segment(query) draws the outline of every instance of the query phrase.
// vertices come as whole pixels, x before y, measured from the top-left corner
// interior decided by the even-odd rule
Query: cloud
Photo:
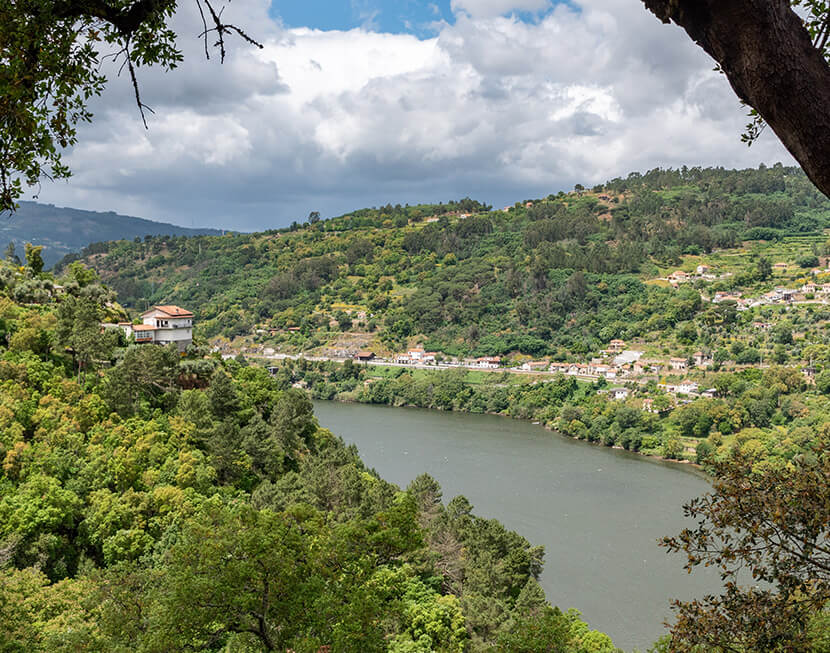
[[[498,16],[515,12],[527,12],[536,13],[541,12],[551,7],[551,0],[451,0],[451,8],[454,13],[464,13],[475,18]]]
[[[252,230],[284,225],[317,209],[329,216],[367,205],[444,200],[468,195],[500,205],[659,166],[704,165],[744,166],[792,160],[770,134],[749,150],[738,141],[746,117],[723,77],[713,72],[708,58],[679,29],[663,25],[632,0],[584,0],[575,7],[561,4],[531,23],[502,13],[507,3],[465,0],[469,6],[459,11],[454,24],[441,23],[432,39],[365,30],[325,31],[306,28],[288,30],[268,17],[267,2],[235,4],[233,19],[266,43],[263,51],[235,42],[224,66],[200,56],[198,16],[178,16],[187,63],[174,73],[140,70],[143,97],[156,111],[146,132],[140,124],[127,79],[114,79],[105,97],[95,103],[96,121],[81,131],[79,144],[67,157],[76,175],[68,184],[44,184],[43,200],[86,208],[118,211],[175,222]],[[530,1],[509,8],[532,10]]]

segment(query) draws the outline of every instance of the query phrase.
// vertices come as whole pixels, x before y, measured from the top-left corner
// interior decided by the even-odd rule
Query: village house
[[[627,399],[630,393],[630,389],[623,387],[616,387],[608,389],[608,394],[612,399],[617,400],[622,400]]]
[[[136,343],[152,343],[162,345],[175,344],[182,353],[192,343],[193,313],[187,310],[174,305],[161,305],[153,307],[141,315],[142,324],[134,325],[127,323],[119,323],[119,327],[123,330],[128,337],[132,335]]]
[[[688,366],[688,362],[686,358],[676,357],[671,357],[669,363],[671,369],[677,371],[682,370],[686,370]]]
[[[698,383],[685,381],[673,386],[673,391],[678,394],[694,394],[698,392],[699,387]]]
[[[360,351],[355,354],[354,359],[361,362],[367,362],[373,360],[375,357],[375,353],[368,351]]]
[[[412,360],[408,354],[396,354],[394,361],[397,364],[402,364],[406,365],[411,364]]]
[[[547,361],[529,361],[521,364],[521,369],[528,372],[535,371],[546,371],[550,366]]]
[[[413,362],[417,362],[421,361],[425,352],[423,348],[418,347],[408,350],[407,354]]]
[[[608,346],[608,350],[612,352],[620,352],[624,350],[626,344],[623,340],[617,339],[613,339],[615,340],[611,340]]]
[[[689,275],[685,272],[681,270],[677,270],[668,276],[668,281],[674,284],[683,283],[687,282],[689,279]]]
[[[697,351],[692,356],[695,366],[699,367],[703,367],[709,365],[711,361],[710,357],[701,351]]]
[[[475,362],[477,367],[484,369],[496,369],[500,367],[501,361],[501,357],[481,357],[477,358]]]
[[[716,292],[711,301],[713,303],[720,303],[726,301],[738,301],[741,296],[741,293]]]
[[[702,276],[707,274],[710,272],[710,268],[708,265],[702,264],[697,266],[696,271],[696,272],[698,276]]]
[[[423,352],[420,362],[430,364],[435,364],[436,360],[437,352]]]

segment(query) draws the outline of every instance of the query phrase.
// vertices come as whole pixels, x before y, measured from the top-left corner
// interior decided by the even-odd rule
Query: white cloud
[[[465,13],[475,18],[498,16],[515,12],[530,12],[534,13],[544,11],[551,6],[550,0],[451,0],[451,8],[454,13]]]
[[[172,74],[141,70],[144,99],[157,110],[146,133],[140,125],[126,80],[114,80],[107,96],[96,105],[96,123],[82,131],[80,144],[68,158],[77,176],[67,185],[45,185],[41,199],[88,208],[111,209],[156,218],[240,228],[263,228],[285,224],[316,209],[329,214],[380,203],[443,200],[468,194],[493,203],[506,203],[657,166],[704,165],[744,166],[790,159],[771,135],[749,150],[738,141],[745,118],[725,79],[712,72],[709,59],[679,29],[662,25],[633,0],[582,0],[579,10],[560,4],[533,25],[501,14],[511,10],[534,10],[544,3],[532,1],[456,0],[456,24],[442,24],[433,39],[365,31],[286,30],[267,18],[267,3],[232,5],[249,13],[233,18],[267,43],[262,52],[236,42],[224,67],[200,57],[195,17],[179,17],[188,63]]]

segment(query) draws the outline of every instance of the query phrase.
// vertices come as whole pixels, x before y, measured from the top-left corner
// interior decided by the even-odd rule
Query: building
[[[355,354],[354,359],[361,362],[367,362],[373,360],[375,357],[375,353],[368,351],[361,351]]]
[[[630,393],[629,389],[624,387],[615,387],[608,390],[608,394],[612,399],[617,400],[623,400],[627,399]]]
[[[162,305],[153,307],[141,315],[142,324],[136,325],[118,324],[128,337],[132,334],[136,343],[150,343],[162,345],[175,344],[182,353],[192,343],[193,313],[187,310],[174,305]]]
[[[699,389],[698,383],[685,381],[673,386],[673,391],[678,394],[693,394],[697,393]]]
[[[475,364],[478,367],[484,369],[496,369],[500,367],[501,361],[501,357],[481,357],[476,359]]]
[[[709,265],[701,264],[696,267],[696,272],[698,276],[702,276],[709,273],[710,269]]]
[[[624,350],[626,344],[623,340],[617,339],[613,339],[615,340],[611,340],[608,346],[608,350],[612,352],[620,352]]]
[[[672,370],[686,370],[688,366],[688,362],[686,358],[672,357],[670,360],[670,366]]]
[[[521,369],[528,372],[537,371],[546,371],[549,369],[550,365],[547,361],[529,361],[521,364]]]
[[[413,362],[417,362],[421,361],[425,353],[424,349],[419,347],[420,348],[416,348],[410,349],[407,353],[409,357]]]
[[[693,359],[696,367],[701,367],[709,365],[711,361],[710,357],[701,351],[698,351],[693,354]]]
[[[436,357],[438,356],[438,352],[424,352],[420,361],[427,364],[436,364]]]

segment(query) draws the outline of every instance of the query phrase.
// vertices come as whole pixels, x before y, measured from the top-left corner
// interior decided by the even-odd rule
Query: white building
[[[163,345],[175,343],[180,351],[184,351],[192,342],[193,313],[185,309],[172,305],[153,306],[141,315],[142,324],[123,327],[128,336],[132,332],[136,343],[151,343]]]

